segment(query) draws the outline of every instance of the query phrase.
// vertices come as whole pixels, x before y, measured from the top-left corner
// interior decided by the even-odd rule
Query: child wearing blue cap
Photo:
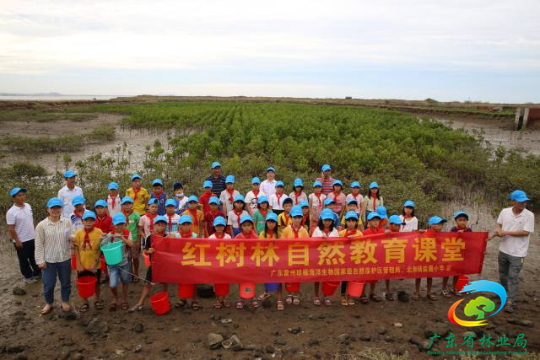
[[[400,232],[410,232],[418,230],[418,220],[415,214],[415,204],[412,200],[408,200],[404,202],[401,219],[404,223],[401,228]]]
[[[234,237],[241,233],[242,229],[241,228],[241,218],[246,215],[250,215],[244,209],[245,205],[245,201],[243,195],[238,195],[234,197],[233,208],[228,214],[228,221],[229,231],[232,235]]]
[[[259,239],[280,239],[280,234],[279,229],[277,225],[278,218],[275,213],[269,212],[265,220],[265,224],[262,231],[259,232]],[[280,311],[284,309],[284,305],[282,299],[282,284],[279,285],[277,292],[277,309]],[[268,286],[269,285],[265,284],[265,292],[258,297],[258,301],[263,301],[271,296],[268,290]]]
[[[73,211],[70,215],[69,217],[73,225],[74,232],[75,231],[76,231],[83,228],[84,226],[82,222],[82,216],[86,210],[85,207],[85,200],[83,196],[77,195],[79,196],[75,196],[72,200]]]
[[[153,198],[148,201],[147,206],[148,210],[144,215],[140,216],[138,227],[138,231],[139,235],[136,239],[145,239],[153,232],[154,220],[158,216],[158,204],[157,199]],[[139,260],[141,248],[140,242],[139,244],[138,240],[132,248],[133,264],[133,272],[135,276],[133,282],[137,283],[139,280]],[[134,240],[134,236],[133,235],[132,241]]]
[[[328,194],[327,197],[335,200],[334,211],[338,216],[341,219],[345,212],[346,199],[346,195],[342,192],[343,186],[342,182],[339,180],[335,180],[332,186],[334,190]]]
[[[313,184],[313,193],[308,196],[310,218],[311,222],[308,231],[312,232],[317,225],[320,215],[324,207],[324,202],[326,199],[326,195],[322,193],[322,183],[319,181],[315,181]]]
[[[235,179],[233,175],[228,175],[226,178],[226,190],[222,191],[219,197],[220,201],[223,205],[223,212],[228,215],[230,211],[232,211],[234,207],[233,204],[236,197],[241,194],[235,189]]]
[[[362,232],[364,236],[382,234],[386,233],[385,232],[384,228],[379,225],[383,217],[376,210],[367,214],[367,228]],[[371,300],[377,302],[382,301],[382,298],[378,296],[375,292],[378,281],[376,280],[365,281],[370,284],[369,296],[368,298],[367,291],[367,286],[364,287],[364,292],[360,300],[361,303],[366,304]]]
[[[165,218],[167,221],[167,225],[165,231],[166,229],[167,234],[177,234],[179,231],[178,222],[180,218],[180,215],[176,214],[176,203],[174,199],[168,199],[165,204],[166,210]]]
[[[224,230],[226,230],[227,222],[223,216],[216,216],[212,223],[212,234],[207,237],[210,239],[221,239],[225,240],[233,238]]]
[[[356,200],[352,198],[351,198],[347,200],[347,204],[346,207],[347,211],[343,217],[342,216],[341,221],[340,223],[342,228],[346,228],[346,217],[345,215],[350,212],[355,212],[358,216],[357,225],[357,229],[361,231],[363,224],[362,220],[360,216],[360,210],[358,206],[358,204]]]
[[[226,218],[223,212],[219,210],[220,201],[217,197],[214,196],[209,199],[209,211],[204,215],[204,219],[205,237],[211,236],[215,231],[214,226],[213,227],[214,222],[217,217],[221,217]]]
[[[459,211],[454,214],[454,219],[455,225],[451,228],[450,232],[462,233],[467,232],[472,232],[472,229],[468,226],[469,216],[465,211]],[[449,277],[443,277],[442,288],[442,296],[447,298],[450,297],[450,294],[453,294],[458,297],[462,297],[463,296],[460,292],[455,290],[455,288],[459,279],[459,275],[453,276],[452,286],[448,290],[448,285]]]
[[[341,226],[339,218],[336,212],[334,211],[335,207],[335,201],[332,199],[328,197],[327,198],[324,202],[324,207],[325,211],[326,209],[331,211],[334,217],[334,225],[337,229],[339,231],[341,230]]]
[[[119,187],[118,183],[114,182],[110,182],[112,183],[109,183],[108,188],[109,193],[106,200],[107,203],[108,213],[111,217],[118,213],[121,213],[121,199],[119,193]]]
[[[353,181],[351,184],[351,193],[347,195],[346,199],[347,205],[349,202],[349,200],[355,200],[357,205],[357,209],[356,211],[359,216],[359,220],[360,220],[359,226],[361,226],[361,220],[364,216],[363,211],[362,213],[364,197],[360,192],[361,186],[361,184],[357,181]]]
[[[258,202],[257,209],[253,215],[253,219],[255,224],[256,232],[260,234],[265,229],[266,221],[268,214],[273,213],[269,206],[269,202],[268,197],[264,195],[259,197]],[[276,222],[277,220],[277,214],[276,216]]]
[[[164,215],[166,212],[165,203],[167,199],[167,195],[163,190],[163,183],[161,179],[155,179],[152,183],[152,189],[153,191],[150,198],[152,199],[156,199],[157,200],[158,208],[158,215]]]
[[[384,202],[383,198],[380,194],[379,186],[377,182],[372,182],[369,187],[369,192],[364,198],[363,207],[361,212],[367,215],[371,212],[375,212],[379,206],[383,206]]]
[[[275,189],[275,193],[269,196],[269,204],[272,211],[278,215],[279,215],[284,211],[283,208],[283,202],[285,198],[287,198],[286,194],[284,192],[284,185],[282,181],[276,181]]]
[[[112,217],[107,213],[108,203],[104,200],[99,200],[94,203],[94,208],[96,215],[95,227],[99,228],[105,234],[112,230]]]
[[[282,213],[278,215],[278,226],[281,232],[288,226],[292,223],[292,217],[290,216],[290,212],[293,206],[293,201],[291,198],[287,197],[282,201],[283,212]]]
[[[237,239],[258,239],[258,236],[254,230],[253,221],[250,215],[247,213],[240,218],[240,225],[242,230],[239,234],[234,237]],[[243,309],[245,305],[246,300],[240,297],[236,304],[236,309]],[[260,303],[254,298],[251,302],[251,306],[254,308],[258,308]]]
[[[99,228],[95,226],[96,218],[96,214],[91,211],[86,211],[83,215],[83,229],[80,229],[75,232],[73,243],[74,243],[77,262],[77,279],[86,276],[96,277],[95,290],[95,298],[94,307],[99,310],[103,309],[104,305],[100,297],[100,283],[101,277],[100,254],[100,247],[102,239],[105,235]],[[79,309],[82,313],[88,311],[90,307],[88,298],[82,298],[83,302]]]
[[[120,281],[122,284],[121,305],[120,306],[122,310],[129,310],[129,305],[127,301],[128,287],[132,280],[130,254],[130,250],[129,249],[136,245],[130,240],[131,236],[130,232],[126,228],[127,218],[122,214],[116,214],[113,218],[113,225],[114,229],[107,234],[102,240],[101,246],[104,246],[110,243],[118,242],[122,242],[122,258],[120,263],[115,265],[108,265],[109,281],[109,285],[113,298],[109,306],[109,311],[116,311],[118,307],[118,288]]]
[[[302,200],[299,205],[302,211],[303,216],[301,224],[308,232],[309,233],[310,220],[309,207],[309,202],[305,200]]]
[[[350,239],[360,238],[364,234],[358,229],[358,225],[359,215],[353,210],[351,210],[346,213],[344,217],[345,223],[345,228],[339,232],[339,237]],[[341,306],[353,306],[356,304],[354,299],[347,294],[347,281],[342,281],[341,286]],[[354,201],[354,199],[350,199],[349,201]]]
[[[262,191],[260,189],[260,185],[261,183],[259,177],[254,177],[252,180],[252,189],[246,194],[245,199],[247,206],[248,213],[253,217],[258,208],[258,202],[259,198],[267,195]]]
[[[201,206],[201,210],[203,213],[203,215],[210,211],[209,202],[210,198],[215,196],[212,191],[212,182],[206,179],[203,183],[203,192],[199,198],[198,201]]]
[[[133,201],[133,210],[142,216],[145,212],[150,196],[146,189],[142,187],[142,177],[138,174],[134,174],[131,178],[132,187],[126,190],[126,196],[132,197]]]
[[[188,207],[186,211],[181,215],[186,215],[190,216],[192,220],[192,224],[191,229],[193,233],[199,234],[199,237],[204,237],[204,231],[203,227],[204,223],[204,215],[202,211],[198,209],[199,204],[198,199],[195,195],[191,195],[188,199]]]
[[[80,187],[76,186],[76,181],[77,175],[75,171],[71,170],[66,170],[63,175],[64,180],[65,184],[58,192],[57,196],[63,203],[62,216],[69,219],[74,209],[72,202],[73,198],[77,196],[84,196],[83,191]]]
[[[306,193],[302,190],[304,189],[304,185],[302,179],[298,178],[296,178],[293,183],[293,190],[289,195],[290,198],[293,199],[293,205],[299,205],[301,201],[307,201],[308,199]]]

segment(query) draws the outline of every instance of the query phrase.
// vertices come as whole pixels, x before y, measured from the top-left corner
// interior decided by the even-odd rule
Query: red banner
[[[394,279],[436,277],[480,273],[482,269],[488,234],[487,232],[452,233],[439,233],[433,238],[417,232],[374,235],[355,239],[334,238],[330,239],[317,238],[266,240],[234,240],[158,238],[153,240],[154,255],[152,260],[153,282],[180,283],[240,283],[244,282],[261,283],[304,282],[350,280],[360,281]]]

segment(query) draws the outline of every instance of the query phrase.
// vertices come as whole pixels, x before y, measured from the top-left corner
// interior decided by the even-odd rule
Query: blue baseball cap
[[[273,172],[275,173],[276,171],[274,167],[270,166],[266,169],[266,172]]]
[[[355,182],[352,182],[350,187],[353,188],[360,188],[361,186],[361,184],[357,181],[353,181]]]
[[[226,178],[226,183],[233,183],[234,185],[235,181],[235,177],[232,175],[228,175]]]
[[[47,208],[58,207],[63,207],[64,204],[63,203],[59,198],[55,197],[51,198],[50,198],[47,203]]]
[[[284,185],[283,181],[276,181],[275,187],[284,187]]]
[[[319,181],[315,181],[312,186],[313,188],[318,187],[322,187],[322,183]]]
[[[353,219],[358,220],[358,214],[354,211],[348,211],[345,216],[345,220]]]
[[[333,186],[339,185],[340,186],[343,188],[343,184],[341,180],[335,180],[332,185]]]
[[[321,213],[320,218],[323,220],[335,220],[334,213],[329,209],[324,209]]]
[[[381,215],[376,212],[370,212],[367,216],[367,220],[369,221],[375,218],[381,219]]]
[[[64,178],[66,179],[71,178],[77,176],[76,172],[73,170],[66,170],[63,175]]]
[[[176,207],[177,205],[176,201],[173,199],[168,199],[165,204],[165,207],[171,206]]]
[[[278,215],[276,213],[270,212],[272,213],[268,213],[265,220],[268,221],[273,221],[277,223],[278,221]]]
[[[303,215],[302,208],[299,206],[295,206],[291,209],[290,213],[291,217],[303,217]]]
[[[108,190],[118,190],[119,188],[119,187],[118,183],[114,182],[110,182],[108,186]]]
[[[469,219],[469,215],[464,211],[459,211],[454,214],[454,219],[456,219],[461,216],[467,217],[466,218],[468,221]]]
[[[380,207],[377,207],[376,211],[381,217],[381,219],[383,219],[387,218],[387,211],[386,207],[382,206],[378,206]]]
[[[212,188],[213,186],[212,182],[208,180],[206,180],[203,182],[203,186],[201,187],[206,188]]]
[[[443,223],[445,223],[447,222],[447,220],[443,219],[438,216],[432,216],[428,221],[429,226]]]
[[[208,202],[209,204],[213,204],[218,205],[220,204],[220,200],[215,196],[211,196]]]
[[[415,204],[412,200],[408,200],[404,203],[403,207],[408,207],[415,208]]]
[[[28,190],[24,188],[20,188],[16,187],[17,188],[13,188],[10,192],[10,197],[14,197],[15,196],[19,193],[22,192],[26,193],[27,191]]]
[[[118,213],[114,215],[112,221],[114,226],[121,224],[125,224],[127,221],[125,215],[122,213]]]
[[[347,205],[348,205],[353,203],[358,205],[358,201],[356,199],[352,198],[351,198],[347,200]]]
[[[245,199],[244,196],[239,194],[240,195],[236,195],[234,198],[234,202],[241,202],[245,203]]]
[[[305,200],[301,200],[303,201],[300,201],[299,205],[301,208],[308,207],[309,207],[309,202]]]
[[[154,179],[152,183],[152,186],[154,186],[158,185],[163,187],[163,183],[161,179]]]
[[[121,201],[121,203],[122,205],[126,203],[134,203],[133,197],[132,199],[130,196],[124,196]]]
[[[155,217],[153,221],[154,225],[155,224],[159,222],[163,222],[167,224],[168,222],[168,220],[166,216],[162,215]]]
[[[187,224],[187,223],[192,224],[192,219],[190,215],[182,215],[179,219],[179,221],[178,221],[180,225]]]
[[[87,210],[83,213],[82,218],[82,220],[85,220],[90,218],[95,220],[96,219],[96,215],[93,211]]]
[[[219,216],[215,218],[213,222],[213,227],[220,226],[226,226],[226,221],[224,217],[220,216]]]
[[[261,182],[259,178],[260,177],[253,177],[252,180],[252,184],[260,184]]]
[[[396,215],[393,215],[389,217],[389,223],[392,224],[401,225],[405,225],[405,222],[403,222],[400,216]]]
[[[523,202],[530,201],[525,192],[521,190],[516,190],[512,192],[509,197],[510,199],[511,200],[519,202]]]
[[[377,182],[372,182],[369,187],[370,189],[379,188],[379,186]]]
[[[335,199],[330,198],[326,198],[324,201],[324,205],[326,206],[336,202],[333,200]]]
[[[85,198],[79,194],[72,199],[72,205],[75,206],[80,205],[85,203]]]
[[[244,222],[248,222],[248,221],[252,223],[253,223],[253,220],[251,216],[249,215],[244,215],[242,216],[241,216],[240,220],[240,224],[243,224]]]
[[[323,172],[330,171],[332,170],[330,165],[328,164],[324,164],[321,169],[322,171]]]
[[[104,208],[108,207],[108,205],[106,201],[102,199],[98,200],[97,200],[94,205],[94,208],[100,207],[104,207]]]
[[[197,196],[193,195],[191,195],[190,197],[189,195],[188,202],[188,203],[193,202],[194,202],[198,203],[198,199]]]
[[[214,169],[218,167],[222,167],[221,166],[220,162],[216,162],[218,161],[212,163],[211,168]]]
[[[268,197],[265,195],[261,196],[258,199],[258,204],[260,204],[264,202],[269,203]]]
[[[158,200],[155,198],[151,198],[150,200],[149,198],[148,205],[158,205]]]
[[[131,176],[131,181],[133,181],[137,179],[142,179],[142,176],[138,174],[135,174]]]
[[[297,177],[294,181],[293,186],[296,187],[304,187],[304,185],[302,179],[298,178]]]

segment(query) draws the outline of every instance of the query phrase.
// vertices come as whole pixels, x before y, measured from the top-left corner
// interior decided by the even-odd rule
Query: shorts
[[[131,254],[132,259],[138,259],[141,250],[140,249],[140,244],[138,241],[133,244],[135,245],[130,248]]]
[[[84,270],[80,272],[77,273],[77,278],[80,278],[86,276],[93,276],[97,277],[97,284],[99,284],[101,279],[101,269],[96,269],[96,271],[94,274],[93,272],[88,270]]]
[[[131,283],[132,279],[131,270],[131,262],[128,261],[127,264],[120,266],[118,265],[108,266],[109,276],[109,285],[112,289],[118,287],[120,280],[122,284],[127,284]]]

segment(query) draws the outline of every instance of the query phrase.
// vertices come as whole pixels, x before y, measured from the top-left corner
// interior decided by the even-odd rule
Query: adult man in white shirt
[[[62,209],[62,217],[69,218],[75,207],[71,204],[74,197],[79,195],[84,196],[81,188],[75,185],[76,181],[77,174],[72,170],[68,170],[64,172],[64,179],[67,184],[58,191],[58,198],[62,201],[64,205]]]
[[[270,166],[271,167],[268,167],[266,172],[267,178],[267,179],[262,182],[260,186],[260,190],[269,198],[270,198],[270,196],[276,193],[275,184],[276,186],[275,173],[275,168]]]
[[[25,202],[27,198],[26,194],[27,190],[23,188],[15,188],[11,190],[10,195],[14,202],[14,204],[8,211],[6,215],[6,220],[9,232],[15,246],[19,262],[21,272],[26,283],[35,283],[41,276],[41,270],[35,262],[35,233],[32,209],[30,205]]]
[[[513,206],[502,210],[497,220],[497,224],[495,232],[490,238],[497,237],[501,238],[498,258],[500,282],[507,292],[508,298],[505,308],[506,312],[513,313],[518,290],[519,274],[522,268],[528,250],[530,234],[534,232],[534,225],[535,219],[533,213],[525,208],[529,199],[524,191],[520,190],[515,190],[509,197],[513,202]]]

